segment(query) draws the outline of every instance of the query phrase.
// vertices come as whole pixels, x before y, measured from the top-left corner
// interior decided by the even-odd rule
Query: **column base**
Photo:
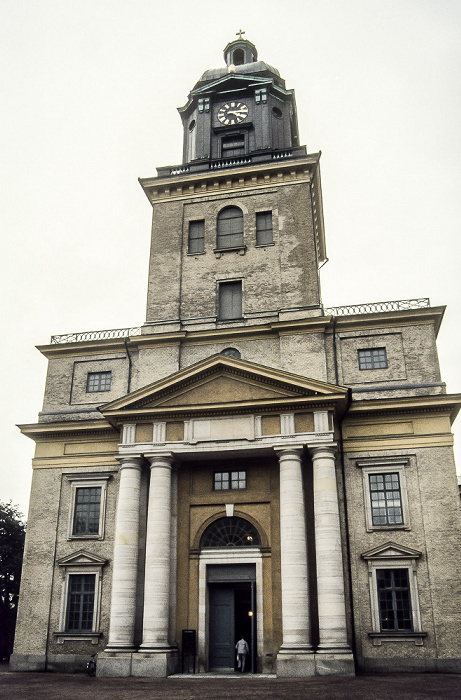
[[[165,678],[177,672],[178,668],[178,654],[176,649],[149,651],[140,649],[132,658],[132,676],[137,677]]]
[[[277,655],[276,664],[276,671],[277,677],[306,677],[315,675],[315,660],[312,648],[307,645],[302,645],[290,647],[286,646],[281,648]]]
[[[316,675],[327,675],[350,676],[355,676],[355,665],[353,655],[350,649],[346,650],[330,651],[330,652],[319,650],[315,655],[315,671]]]
[[[97,677],[129,677],[132,675],[131,670],[133,653],[129,651],[124,651],[106,650],[97,654],[96,673]]]

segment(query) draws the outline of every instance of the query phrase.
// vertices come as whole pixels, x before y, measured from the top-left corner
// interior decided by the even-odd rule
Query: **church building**
[[[439,369],[436,340],[444,311],[423,298],[325,309],[320,294],[319,270],[326,257],[319,153],[310,154],[299,142],[295,96],[277,70],[258,58],[256,47],[241,35],[224,49],[225,66],[204,72],[179,110],[184,132],[182,164],[158,168],[157,176],[139,180],[153,212],[146,320],[143,327],[52,336],[50,344],[38,348],[49,361],[43,408],[36,423],[19,426],[23,434],[36,442],[29,517],[15,646],[10,665],[15,670],[81,671],[95,653],[99,676],[163,677],[180,673],[237,672],[235,644],[243,636],[250,647],[245,671],[282,677],[405,671],[461,672],[461,520],[451,426],[461,405],[461,394],[447,394]]]

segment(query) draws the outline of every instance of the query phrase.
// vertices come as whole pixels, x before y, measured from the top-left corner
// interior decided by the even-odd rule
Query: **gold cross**
[[[242,40],[242,34],[246,34],[244,33],[246,32],[240,29],[236,34],[240,40],[241,38]]]

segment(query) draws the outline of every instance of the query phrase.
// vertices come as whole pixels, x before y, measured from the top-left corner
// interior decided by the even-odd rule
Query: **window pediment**
[[[108,561],[107,559],[86,551],[82,549],[58,560],[57,563],[61,566],[104,566]]]
[[[386,544],[381,545],[362,553],[361,555],[364,560],[381,560],[403,559],[403,558],[410,559],[414,559],[418,558],[423,554],[420,551],[391,542],[384,543]]]

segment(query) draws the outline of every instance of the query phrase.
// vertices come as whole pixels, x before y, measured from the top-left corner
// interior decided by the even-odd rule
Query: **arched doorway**
[[[208,664],[208,670],[223,672],[233,672],[238,670],[237,665],[235,646],[238,640],[243,636],[248,643],[250,651],[244,671],[253,672],[257,671],[258,619],[257,586],[258,571],[261,579],[261,556],[260,552],[261,538],[255,526],[246,519],[239,517],[223,517],[211,523],[203,533],[200,543],[202,570],[205,574],[206,614],[205,629]]]

